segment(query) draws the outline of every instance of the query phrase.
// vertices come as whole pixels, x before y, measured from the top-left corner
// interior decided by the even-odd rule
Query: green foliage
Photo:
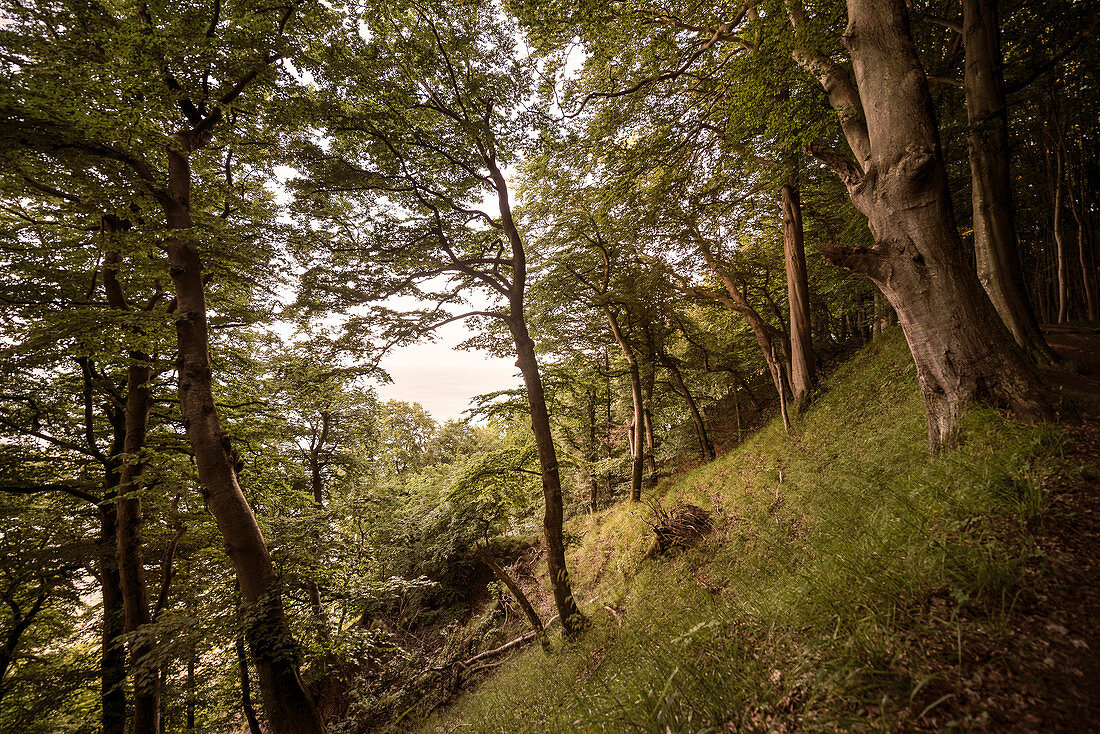
[[[664,502],[689,501],[707,506],[718,518],[720,530],[702,546],[668,560],[646,561],[645,512],[626,507],[609,510],[580,525],[584,540],[571,559],[589,596],[617,609],[614,615],[596,615],[597,628],[579,644],[561,649],[548,665],[538,653],[524,653],[430,727],[460,724],[482,731],[621,731],[627,729],[674,731],[769,730],[784,727],[805,731],[888,729],[935,721],[936,687],[927,683],[956,670],[968,653],[955,645],[980,635],[996,641],[1004,614],[1012,607],[1021,574],[1036,551],[1022,532],[1043,509],[1039,484],[1058,451],[1058,436],[1049,428],[1012,425],[988,410],[969,414],[962,449],[929,461],[924,444],[921,402],[903,338],[895,330],[863,351],[831,379],[824,397],[802,418],[789,438],[774,423],[734,452],[664,488]]]

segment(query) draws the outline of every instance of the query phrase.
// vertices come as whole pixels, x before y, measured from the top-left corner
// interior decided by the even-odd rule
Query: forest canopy
[[[364,732],[412,727],[526,643],[576,645],[623,620],[586,571],[585,524],[614,511],[644,513],[657,538],[650,557],[695,545],[722,526],[718,508],[659,504],[674,478],[738,449],[759,429],[809,443],[829,376],[866,344],[896,344],[906,367],[888,379],[920,391],[922,468],[965,445],[969,414],[989,408],[1031,426],[1088,415],[1055,377],[1086,369],[1057,351],[1049,334],[1098,321],[1097,231],[1100,220],[1100,97],[1095,7],[1074,1],[848,0],[693,3],[546,0],[346,2],[0,0],[0,732]],[[439,422],[418,403],[379,398],[386,355],[459,321],[469,330],[464,348],[515,361],[521,383],[477,397],[462,418]],[[868,406],[897,386],[862,384]]]

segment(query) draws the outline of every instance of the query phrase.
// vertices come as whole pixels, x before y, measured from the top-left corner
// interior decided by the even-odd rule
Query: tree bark
[[[1008,138],[1007,107],[1003,90],[1002,59],[1000,48],[997,0],[963,0],[963,39],[965,47],[964,86],[969,127],[968,139],[971,174],[974,244],[978,277],[996,310],[1018,344],[1041,365],[1052,365],[1057,361],[1040,330],[1025,288],[1018,250],[1015,224]]]
[[[793,410],[798,414],[807,406],[816,382],[816,373],[811,331],[809,293],[804,244],[804,233],[800,197],[797,183],[793,180],[781,188],[783,218],[784,250],[790,318],[791,369],[790,380]]]
[[[962,406],[983,399],[1009,408],[1021,416],[1050,418],[1050,399],[1030,361],[1013,340],[963,256],[963,248],[954,217],[930,93],[911,38],[904,0],[848,0],[849,23],[844,40],[851,56],[866,132],[862,138],[853,124],[843,127],[858,161],[813,145],[807,150],[841,176],[856,207],[866,216],[876,243],[870,249],[831,246],[825,254],[832,262],[870,278],[894,306],[911,350],[925,401],[931,451],[955,444]],[[834,107],[853,97],[852,92],[837,96],[825,86]],[[840,74],[831,77],[832,84],[851,88],[851,81]],[[801,30],[794,12],[796,33]]]
[[[165,241],[176,291],[179,394],[181,413],[207,503],[218,525],[237,576],[246,610],[246,634],[258,672],[268,723],[273,734],[315,734],[325,731],[320,717],[301,680],[298,669],[296,646],[285,618],[269,552],[253,512],[241,490],[237,477],[239,459],[221,423],[213,397],[206,307],[200,253],[188,231],[192,226],[190,207],[190,167],[188,155],[194,146],[188,135],[180,134],[169,148],[169,182],[161,201],[171,234]]]

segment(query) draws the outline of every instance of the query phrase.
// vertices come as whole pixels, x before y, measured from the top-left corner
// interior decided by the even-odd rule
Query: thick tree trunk
[[[991,400],[1027,417],[1050,417],[1050,400],[1031,363],[1012,338],[966,261],[954,216],[927,82],[910,36],[907,11],[903,0],[848,0],[849,24],[844,38],[853,63],[858,95],[845,75],[831,75],[825,87],[835,107],[843,99],[859,98],[866,132],[861,138],[850,121],[845,130],[859,163],[812,145],[809,151],[842,176],[854,204],[867,218],[876,244],[870,249],[835,247],[825,254],[836,263],[871,278],[896,310],[914,358],[928,417],[930,449],[935,450],[955,442],[962,406],[974,400]],[[847,87],[844,95],[834,95],[831,87]],[[797,31],[800,23],[792,12]]]
[[[162,200],[169,230],[177,233],[165,240],[176,291],[179,394],[181,413],[207,503],[223,537],[227,553],[234,566],[249,620],[246,634],[258,671],[268,724],[273,734],[317,734],[325,729],[300,677],[295,644],[284,614],[269,552],[255,517],[240,488],[237,477],[239,459],[221,423],[213,396],[202,263],[194,239],[187,234],[192,225],[190,210],[190,170],[185,136],[169,150],[169,187]]]
[[[1040,330],[1025,289],[1018,251],[1015,227],[1008,136],[1007,108],[1003,91],[997,0],[963,0],[963,38],[966,51],[964,82],[969,129],[968,137],[972,190],[974,245],[978,277],[998,313],[1018,344],[1040,364],[1051,365],[1057,361]]]
[[[783,216],[784,250],[790,320],[790,384],[792,395],[791,405],[795,412],[801,412],[809,402],[816,380],[816,372],[812,341],[808,281],[804,245],[804,233],[798,184],[793,181],[781,187],[781,196]]]
[[[549,651],[550,644],[542,622],[534,608],[521,588],[511,575],[504,570],[484,547],[479,546],[479,552],[485,562],[497,577],[509,590],[520,606],[539,638],[540,644],[545,651]]]

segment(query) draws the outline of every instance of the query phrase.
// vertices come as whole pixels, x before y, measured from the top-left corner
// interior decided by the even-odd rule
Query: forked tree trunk
[[[145,463],[144,453],[152,404],[150,356],[137,349],[130,349],[125,396],[123,411],[124,439],[116,505],[116,547],[119,584],[123,606],[126,632],[131,633],[152,622],[152,614],[144,566],[142,490],[141,478]],[[154,662],[152,641],[145,636],[130,645],[130,667],[133,674],[133,715],[131,725],[131,734],[157,734],[160,730],[160,671]],[[112,309],[124,311],[129,309],[117,272],[121,259],[117,251],[111,250],[105,254],[102,275],[106,300]],[[104,217],[104,234],[108,237],[120,237],[115,221]],[[143,335],[136,331],[130,336],[136,340]]]
[[[895,308],[913,356],[926,407],[931,450],[955,443],[962,406],[976,400],[988,400],[1029,417],[1051,417],[1050,400],[1032,365],[1001,321],[965,258],[952,207],[931,98],[910,34],[907,10],[903,0],[848,0],[849,23],[843,39],[851,57],[857,86],[852,85],[846,71],[823,55],[803,47],[795,56],[818,75],[834,108],[841,107],[842,127],[858,162],[813,145],[809,151],[841,176],[856,207],[866,216],[876,243],[870,249],[833,247],[826,254],[833,262],[871,278]],[[797,32],[804,29],[800,5],[788,5]]]
[[[812,341],[808,281],[804,245],[804,232],[798,184],[792,180],[781,188],[784,251],[790,319],[790,386],[792,394],[791,406],[795,413],[801,412],[809,402],[816,380],[816,372]]]
[[[246,634],[258,671],[268,724],[273,734],[319,734],[325,728],[300,678],[295,644],[284,614],[270,555],[255,517],[240,488],[237,476],[239,459],[221,423],[213,396],[202,263],[191,229],[189,152],[196,146],[189,135],[180,134],[169,149],[169,185],[161,200],[171,235],[165,241],[176,291],[179,394],[181,413],[207,503],[217,523],[235,571],[247,612]]]
[[[1003,90],[997,0],[963,0],[963,39],[965,47],[964,86],[969,127],[968,140],[971,173],[974,245],[978,277],[998,313],[1018,344],[1041,365],[1052,365],[1057,361],[1040,330],[1025,289],[1016,236],[1008,138],[1007,107]]]

